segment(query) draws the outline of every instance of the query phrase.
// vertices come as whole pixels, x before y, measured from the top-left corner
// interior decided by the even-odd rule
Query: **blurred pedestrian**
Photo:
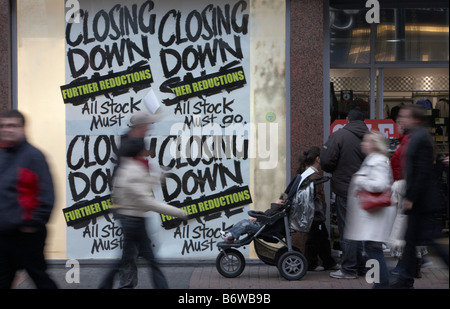
[[[149,115],[141,113],[137,115],[143,115],[144,119],[148,118],[148,121],[144,120],[144,122],[150,122],[139,125],[131,125],[125,135],[121,136],[121,140],[118,153],[118,163],[115,170],[115,172],[120,165],[121,159],[124,157],[128,157],[136,150],[136,143],[142,143],[144,138],[146,137],[150,126],[157,120],[157,116]],[[128,258],[126,263],[122,263],[119,272],[119,278],[118,289],[131,289],[136,287],[138,283],[138,269],[136,263],[136,261],[139,255],[139,249],[137,246],[134,250],[135,259]],[[152,155],[152,154],[149,150],[148,153],[143,153],[143,156]],[[128,253],[131,254],[131,247]]]
[[[131,133],[127,141],[127,146],[124,151],[114,178],[113,195],[113,199],[116,209],[116,215],[121,224],[124,234],[124,241],[122,259],[109,271],[100,284],[99,288],[106,289],[112,289],[115,275],[119,272],[122,267],[135,264],[137,255],[137,247],[140,253],[147,261],[152,270],[151,274],[154,288],[159,289],[164,289],[168,288],[167,282],[164,275],[160,269],[153,253],[151,246],[151,241],[147,233],[146,220],[146,212],[153,211],[176,217],[185,217],[185,212],[178,208],[158,201],[153,195],[151,187],[158,183],[158,179],[150,175],[148,162],[146,158],[149,152],[145,150],[144,139]],[[149,114],[144,112],[133,115],[130,121],[133,128],[139,132],[147,132],[149,124],[153,123],[156,120]]]
[[[26,139],[25,124],[25,117],[19,111],[11,110],[0,115],[0,134],[1,138],[0,165],[0,288],[5,289],[10,288],[18,269],[24,269],[39,289],[54,289],[58,287],[46,271],[47,265],[45,259],[44,250],[47,233],[46,225],[50,217],[54,204],[54,189],[51,174],[45,157],[42,152],[30,144]]]
[[[400,110],[397,119],[405,129],[410,131],[410,138],[406,152],[406,156],[404,172],[404,177],[406,181],[406,188],[405,197],[403,201],[403,208],[407,217],[407,224],[405,236],[405,246],[402,253],[402,266],[398,275],[391,283],[392,288],[414,288],[414,276],[416,272],[416,247],[420,245],[432,246],[448,267],[448,249],[433,240],[442,231],[440,225],[436,219],[436,215],[442,210],[442,206],[438,199],[439,199],[438,187],[434,169],[434,150],[432,141],[428,130],[424,127],[425,119],[425,114],[423,108],[415,105],[407,105]]]
[[[353,109],[349,111],[347,118],[348,123],[341,129],[331,134],[322,149],[320,155],[320,163],[322,170],[332,174],[331,184],[332,190],[335,194],[335,206],[337,214],[337,221],[340,238],[340,246],[342,251],[341,264],[341,269],[335,272],[330,273],[330,277],[341,279],[350,279],[357,278],[357,274],[364,274],[365,268],[365,261],[363,257],[363,247],[362,243],[344,239],[344,233],[346,222],[347,196],[351,179],[354,173],[358,171],[365,157],[361,149],[361,142],[365,134],[368,130],[364,120],[364,115],[359,109]]]
[[[393,182],[392,173],[389,161],[386,140],[384,135],[377,131],[371,131],[366,133],[361,144],[363,152],[367,155],[359,170],[353,175],[349,190],[348,198],[347,221],[344,238],[358,241],[363,241],[365,250],[369,259],[374,259],[378,261],[380,271],[379,276],[380,282],[374,283],[373,288],[389,288],[389,274],[384,256],[382,244],[388,241],[396,214],[396,208],[392,206],[380,207],[371,211],[364,210],[361,206],[360,198],[358,196],[358,191],[366,191],[376,193],[380,193],[391,188]]]
[[[315,193],[314,204],[315,208],[313,221],[310,228],[306,242],[305,248],[305,252],[308,262],[308,269],[313,271],[330,270],[338,270],[340,267],[331,255],[331,249],[328,231],[326,225],[326,203],[323,183],[315,185]],[[300,165],[297,174],[302,174],[309,169],[310,172],[309,179],[313,180],[321,178],[320,165],[320,148],[313,146],[304,152],[300,158]],[[319,257],[323,264],[319,266]]]
[[[398,258],[398,263],[389,273],[397,275],[402,264],[401,257],[405,241],[404,240],[407,221],[407,217],[404,212],[403,207],[403,201],[405,194],[406,186],[406,182],[403,175],[403,171],[405,166],[407,145],[409,141],[410,131],[403,128],[400,120],[397,125],[400,134],[399,141],[399,145],[392,155],[391,160],[391,166],[393,174],[392,197],[393,206],[394,204],[397,209],[397,213],[388,244],[392,255]],[[426,246],[418,246],[416,249],[417,260],[416,258],[416,271],[415,278],[421,278],[421,268],[424,260],[424,256],[429,253]]]

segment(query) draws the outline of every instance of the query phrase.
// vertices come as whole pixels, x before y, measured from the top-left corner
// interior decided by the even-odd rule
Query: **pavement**
[[[27,302],[32,305],[46,303],[56,306],[82,306],[95,307],[116,306],[124,304],[130,306],[155,305],[162,308],[189,307],[198,308],[207,307],[216,308],[245,307],[253,305],[275,308],[288,304],[318,304],[322,307],[327,306],[339,307],[357,299],[364,299],[366,305],[373,304],[377,306],[381,304],[402,307],[410,305],[417,306],[416,300],[427,301],[427,304],[441,306],[444,301],[448,300],[449,293],[449,270],[441,260],[430,255],[428,260],[432,262],[432,266],[422,269],[422,278],[415,280],[415,290],[371,290],[371,284],[367,282],[365,276],[361,276],[356,279],[334,279],[329,276],[330,271],[309,271],[299,281],[286,281],[279,273],[277,267],[264,264],[259,260],[247,260],[244,271],[236,278],[226,278],[218,273],[214,260],[180,261],[160,261],[161,269],[165,275],[169,286],[168,290],[153,290],[149,269],[142,260],[138,260],[138,284],[134,290],[98,290],[97,286],[111,265],[111,261],[87,260],[79,261],[79,276],[72,276],[74,268],[70,262],[66,268],[66,261],[49,261],[48,271],[60,289],[56,291],[47,291],[37,290],[25,272],[17,273],[14,289],[7,291],[0,291],[0,299],[7,304],[23,304]],[[397,262],[395,258],[387,257],[388,269],[393,268]],[[80,279],[75,282],[69,283],[74,278]]]
[[[367,282],[365,276],[360,276],[356,279],[336,279],[329,276],[330,271],[308,271],[304,277],[296,281],[288,281],[281,276],[275,266],[267,265],[257,259],[246,261],[246,266],[242,274],[235,278],[225,278],[218,273],[214,260],[179,261],[175,260],[169,261],[160,261],[161,268],[166,277],[170,289],[182,291],[192,290],[256,290],[265,290],[320,289],[371,289],[371,283]],[[78,260],[80,267],[76,277],[72,263],[66,266],[67,261],[59,260],[49,260],[48,265],[48,272],[55,281],[60,289],[96,289],[102,277],[108,270],[111,265],[111,261],[99,260]],[[449,271],[445,264],[438,258],[430,255],[427,259],[432,262],[431,266],[422,269],[422,278],[415,279],[415,289],[440,290],[449,290]],[[149,269],[142,260],[138,260],[138,284],[135,289],[153,289]],[[25,272],[18,272],[13,288],[17,290],[30,289],[36,288]],[[390,257],[386,257],[388,268],[392,268],[397,264],[397,259]],[[79,277],[79,282],[72,280]]]

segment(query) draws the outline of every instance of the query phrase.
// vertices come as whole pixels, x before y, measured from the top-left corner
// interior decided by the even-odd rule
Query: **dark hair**
[[[134,157],[138,155],[141,151],[145,149],[144,139],[142,138],[133,138],[123,137],[121,141],[121,144],[119,150],[119,156],[122,157]]]
[[[420,105],[412,104],[408,104],[410,105],[405,105],[401,106],[400,110],[409,110],[411,113],[411,117],[421,122],[421,123],[425,122],[426,118],[425,112],[425,108]]]
[[[358,108],[354,108],[349,111],[347,116],[348,118],[348,122],[357,120],[364,121],[365,119],[364,113],[359,109]]]
[[[320,148],[315,146],[311,146],[308,150],[304,151],[302,155],[299,160],[299,167],[297,173],[299,174],[303,173],[306,169],[306,167],[311,165],[315,163],[316,158],[320,156]]]
[[[4,112],[0,114],[0,118],[16,118],[20,119],[22,126],[25,126],[25,118],[23,114],[17,110],[10,110],[5,112]]]

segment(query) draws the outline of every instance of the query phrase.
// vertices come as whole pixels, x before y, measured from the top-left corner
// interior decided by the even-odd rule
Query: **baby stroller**
[[[265,215],[262,211],[248,211],[249,216],[256,218],[261,226],[256,233],[251,233],[241,240],[232,243],[226,242],[219,242],[217,245],[220,252],[216,259],[216,268],[221,275],[228,278],[233,278],[239,276],[243,271],[245,267],[245,259],[242,253],[237,248],[249,245],[253,240],[256,253],[259,259],[266,264],[277,267],[281,276],[288,280],[299,280],[306,274],[308,267],[307,259],[300,250],[292,245],[291,236],[291,230],[308,232],[314,215],[314,207],[305,207],[305,203],[309,203],[308,199],[314,198],[314,187],[316,184],[323,183],[329,180],[329,177],[325,176],[319,179],[313,180],[308,179],[302,182],[300,187],[301,175],[297,175],[290,183],[285,192],[289,195],[280,211],[270,216]],[[272,244],[279,244],[275,248]]]

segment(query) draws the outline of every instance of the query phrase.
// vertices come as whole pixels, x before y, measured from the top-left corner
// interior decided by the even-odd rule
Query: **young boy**
[[[262,227],[256,218],[250,218],[246,219],[240,221],[235,224],[227,231],[221,231],[221,236],[226,242],[231,243],[237,241],[242,234],[255,233]],[[284,204],[288,194],[283,193],[277,201],[276,203],[271,203],[271,208],[264,212],[265,215],[270,216],[274,214],[280,210]]]

